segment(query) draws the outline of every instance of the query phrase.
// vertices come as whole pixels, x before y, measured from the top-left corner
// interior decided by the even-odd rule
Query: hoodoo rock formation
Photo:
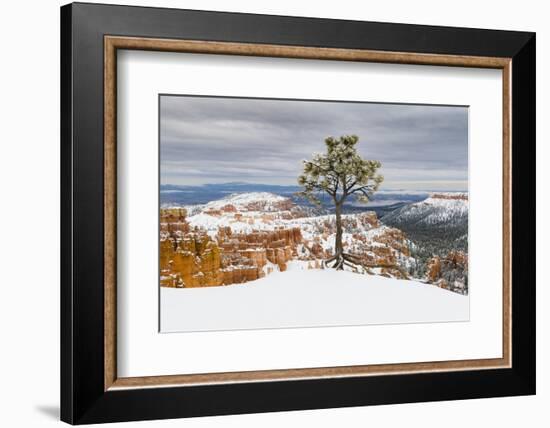
[[[219,286],[244,283],[257,280],[276,271],[282,272],[291,269],[325,269],[327,260],[335,254],[336,215],[307,206],[296,206],[291,199],[269,193],[256,192],[234,195],[202,205],[190,205],[183,207],[160,208],[160,282],[163,287],[187,288]],[[398,208],[379,220],[375,212],[367,211],[341,215],[343,251],[355,262],[346,269],[365,274],[372,274],[401,279],[414,279],[462,294],[468,294],[468,265],[467,240],[468,195],[464,193],[432,193],[427,199]]]
[[[334,250],[335,217],[331,215],[308,217],[288,199],[269,194],[233,195],[229,200],[215,201],[202,207],[190,207],[194,215],[188,216],[188,210],[181,208],[161,208],[160,264],[161,274],[161,285],[167,287],[202,287],[238,284],[255,280],[276,271],[285,271],[290,263],[296,264],[302,269],[323,269],[323,261],[332,255]],[[400,266],[410,259],[407,239],[401,230],[381,225],[374,211],[342,216],[345,250],[357,258],[364,272],[399,278],[407,278],[406,271]]]
[[[427,281],[436,285],[439,287],[463,294],[467,293],[468,279],[468,258],[466,254],[460,251],[451,251],[444,257],[435,256],[428,261],[426,275]]]
[[[229,226],[220,226],[213,237],[203,228],[191,226],[186,219],[186,210],[182,208],[161,209],[160,263],[161,285],[167,287],[199,287],[228,285],[256,280],[270,273],[275,269],[282,271],[286,270],[287,262],[297,256],[297,246],[302,240],[300,228],[295,227],[289,228],[278,227],[273,230],[256,230],[234,233]],[[234,219],[241,219],[233,205],[228,204],[219,209],[209,209],[202,212],[208,216],[218,217],[225,213],[231,213]],[[285,208],[289,206],[280,204]]]

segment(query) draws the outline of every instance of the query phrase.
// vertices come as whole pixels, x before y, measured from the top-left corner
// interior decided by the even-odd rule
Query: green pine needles
[[[357,152],[356,146],[360,138],[354,135],[349,135],[338,138],[329,137],[325,139],[326,152],[321,154],[315,154],[311,160],[305,160],[302,174],[298,178],[298,183],[304,190],[298,194],[315,204],[320,205],[320,195],[325,194],[329,195],[335,205],[336,225],[335,253],[333,257],[325,261],[326,265],[342,271],[345,264],[361,264],[355,256],[344,253],[342,242],[342,224],[341,217],[343,204],[350,197],[365,203],[369,202],[371,196],[379,187],[383,180],[383,176],[377,173],[381,165],[380,161],[363,159]]]

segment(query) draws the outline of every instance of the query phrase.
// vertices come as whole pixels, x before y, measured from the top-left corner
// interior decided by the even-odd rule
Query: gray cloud
[[[381,160],[383,166],[381,171],[385,177],[384,188],[449,189],[467,189],[468,161],[468,111],[467,107],[335,102],[179,96],[162,96],[160,108],[161,180],[162,184],[198,184],[237,181],[272,184],[296,184],[296,178],[301,169],[301,161],[311,157],[312,153],[324,151],[324,138],[354,133],[359,136],[358,150],[365,158]]]

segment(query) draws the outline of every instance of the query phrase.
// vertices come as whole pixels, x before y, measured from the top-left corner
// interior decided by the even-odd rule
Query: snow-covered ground
[[[183,289],[161,288],[161,332],[201,331],[327,326],[462,321],[469,321],[469,297],[446,291],[433,286],[414,281],[393,279],[380,276],[363,275],[345,271],[306,269],[300,263],[290,263],[288,271],[274,273],[258,280],[239,285],[216,287]]]
[[[312,239],[318,233],[317,228],[327,222],[335,222],[335,215],[332,214],[313,217],[306,217],[289,219],[281,218],[266,219],[261,216],[265,213],[257,211],[250,211],[243,214],[240,220],[236,220],[233,213],[225,213],[219,216],[215,216],[202,212],[191,216],[186,219],[190,226],[194,228],[204,229],[213,236],[217,233],[220,227],[230,227],[233,233],[251,233],[255,231],[273,230],[277,228],[290,228],[299,227],[302,231],[303,236],[307,239]],[[384,232],[388,228],[382,225],[380,227],[370,230],[371,238]],[[358,214],[342,214],[343,221],[356,218]]]

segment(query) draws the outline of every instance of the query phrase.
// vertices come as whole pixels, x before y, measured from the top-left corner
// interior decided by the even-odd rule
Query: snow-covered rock
[[[290,209],[293,205],[292,201],[288,198],[268,192],[252,192],[248,193],[240,193],[232,194],[224,198],[210,202],[201,206],[195,206],[195,209],[199,208],[203,211],[214,211],[218,210],[231,211],[247,211],[270,212]]]

